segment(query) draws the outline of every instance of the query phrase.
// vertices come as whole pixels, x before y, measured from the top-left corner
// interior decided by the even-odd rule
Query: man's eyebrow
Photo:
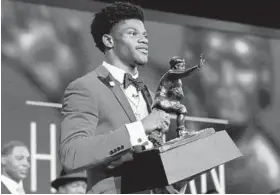
[[[136,28],[132,27],[128,27],[124,28],[124,30],[138,30]]]
[[[133,27],[127,27],[123,29],[126,30],[132,30],[139,31],[137,28]],[[147,33],[146,29],[143,33],[143,34],[147,34]]]

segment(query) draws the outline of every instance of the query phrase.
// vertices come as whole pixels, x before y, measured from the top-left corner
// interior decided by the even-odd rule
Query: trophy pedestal
[[[125,165],[126,168],[122,177],[121,189],[122,189],[121,193],[132,193],[163,187],[185,179],[192,179],[192,178],[210,170],[211,169],[241,156],[242,154],[225,131],[216,132],[212,129],[192,136],[187,138],[178,138],[170,141],[158,148],[145,152],[136,155],[133,161],[127,162]]]

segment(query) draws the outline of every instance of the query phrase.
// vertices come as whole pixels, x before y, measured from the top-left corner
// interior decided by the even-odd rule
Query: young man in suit
[[[88,184],[87,189],[88,193],[121,193],[120,185],[122,173],[121,168],[124,162],[132,160],[134,152],[138,152],[151,149],[154,145],[148,140],[147,135],[155,130],[162,132],[168,131],[170,123],[170,116],[166,112],[151,109],[152,98],[147,87],[139,77],[138,67],[143,66],[147,63],[148,57],[148,41],[147,32],[144,25],[144,17],[142,9],[140,7],[127,3],[117,2],[106,7],[99,12],[95,14],[91,27],[91,32],[96,45],[105,55],[105,59],[102,64],[93,71],[69,84],[65,91],[64,100],[62,111],[63,119],[61,125],[61,135],[60,158],[61,162],[65,169],[72,170],[79,168],[87,168]],[[106,159],[115,160],[109,163]],[[97,164],[99,166],[91,167],[92,164]]]
[[[1,154],[1,164],[2,168],[1,177],[1,193],[4,194],[25,194],[25,190],[24,190],[22,181],[26,178],[30,167],[29,159],[30,157],[29,151],[25,144],[19,141],[10,141],[10,142],[6,144],[2,147]]]

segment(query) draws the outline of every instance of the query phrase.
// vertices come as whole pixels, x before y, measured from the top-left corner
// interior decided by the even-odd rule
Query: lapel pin
[[[114,87],[115,85],[114,81],[110,81],[109,83],[111,87]]]

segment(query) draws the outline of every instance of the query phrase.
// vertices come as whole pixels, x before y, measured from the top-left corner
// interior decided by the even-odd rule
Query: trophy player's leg
[[[183,114],[178,114],[177,117],[177,133],[178,137],[191,136],[196,134],[196,131],[192,130],[193,129],[188,129],[185,125],[185,116],[187,115]]]
[[[177,127],[176,132],[177,130],[177,136],[179,137],[184,136],[181,134],[186,131],[185,124],[185,114],[178,114],[177,117]]]
[[[170,101],[167,98],[163,97],[157,97],[155,100],[154,105],[152,107],[153,110],[162,110],[166,112],[170,112],[172,105]],[[155,147],[163,145],[163,134],[159,131],[152,131],[148,136],[149,141],[151,141]]]
[[[177,108],[177,133],[179,137],[183,136],[184,132],[186,131],[185,124],[185,116],[187,112],[187,111],[186,107],[182,104],[179,103],[181,102],[177,102],[175,107]]]
[[[192,129],[187,129],[189,128],[185,127],[185,117],[187,113],[187,110],[185,106],[181,104],[176,106],[180,107],[179,112],[177,115],[177,130],[178,136],[182,137],[183,136],[192,136],[198,133],[198,132]]]

